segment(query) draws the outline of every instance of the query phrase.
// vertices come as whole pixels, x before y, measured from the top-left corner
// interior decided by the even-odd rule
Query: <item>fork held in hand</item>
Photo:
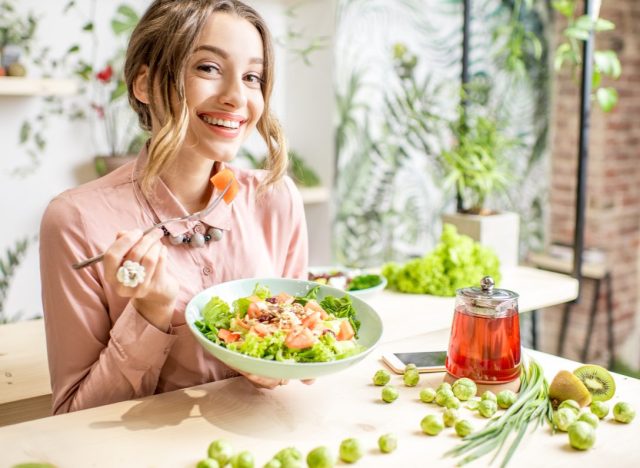
[[[150,227],[143,232],[143,236],[157,228],[174,222],[186,220],[189,221],[194,220],[198,220],[207,215],[217,206],[234,183],[234,179],[230,179],[220,194],[214,199],[212,203],[203,209],[197,212],[179,217],[173,218],[159,222]],[[77,270],[82,269],[95,263],[102,261],[104,257],[104,253],[98,255],[72,265],[72,268]]]

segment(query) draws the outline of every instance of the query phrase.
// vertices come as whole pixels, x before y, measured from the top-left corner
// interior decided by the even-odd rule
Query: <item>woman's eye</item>
[[[220,73],[220,70],[218,66],[211,64],[202,64],[197,67],[197,69],[206,73]]]
[[[245,76],[245,80],[253,84],[258,84],[258,85],[262,84],[262,80],[263,81],[261,76],[257,74],[249,74]]]

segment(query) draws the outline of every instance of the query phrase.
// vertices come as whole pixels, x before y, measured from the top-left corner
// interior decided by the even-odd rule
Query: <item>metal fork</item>
[[[233,183],[234,179],[231,179],[220,194],[213,200],[213,202],[203,209],[197,212],[179,217],[173,218],[158,222],[144,231],[142,235],[145,235],[157,228],[174,222],[186,220],[190,221],[193,220],[198,220],[210,213],[221,201]],[[104,257],[104,252],[98,255],[72,265],[72,268],[77,270],[82,269],[95,263],[102,261]]]

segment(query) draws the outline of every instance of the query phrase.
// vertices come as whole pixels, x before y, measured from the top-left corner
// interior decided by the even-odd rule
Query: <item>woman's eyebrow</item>
[[[193,52],[199,52],[197,51],[205,50],[216,54],[220,56],[224,59],[229,59],[229,53],[218,47],[210,45],[206,45],[201,45],[196,48]],[[248,63],[255,64],[263,64],[264,62],[262,58],[255,57],[250,59]]]

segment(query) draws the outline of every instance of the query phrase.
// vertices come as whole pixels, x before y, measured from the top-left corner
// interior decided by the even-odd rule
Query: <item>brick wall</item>
[[[640,161],[640,0],[604,0],[600,15],[616,23],[616,30],[599,34],[596,46],[598,50],[615,49],[623,66],[623,77],[612,83],[617,89],[621,98],[613,113],[606,114],[594,106],[591,113],[591,129],[589,145],[585,247],[595,247],[603,250],[611,267],[613,282],[615,348],[620,350],[618,356],[636,368],[640,367],[640,352],[637,344],[639,333],[635,330],[636,316],[640,315],[638,290],[640,286]],[[555,76],[553,92],[554,100],[551,140],[551,175],[549,241],[572,244],[573,237],[578,132],[579,84],[567,71]],[[581,303],[573,308],[564,355],[577,360],[585,337],[588,311],[594,291],[592,281],[584,281]],[[555,353],[562,307],[546,309],[541,315],[542,326],[541,349]],[[600,292],[600,307],[588,360],[592,362],[606,363],[604,308],[604,293]],[[559,39],[564,23],[557,20],[555,42]]]

